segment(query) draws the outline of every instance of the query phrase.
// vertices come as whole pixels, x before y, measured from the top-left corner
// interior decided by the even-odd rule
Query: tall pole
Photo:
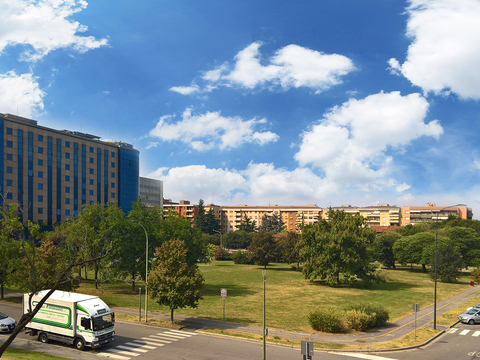
[[[145,233],[146,239],[146,260],[145,287],[145,322],[147,322],[148,318],[147,319],[148,309],[148,284],[147,286],[148,280],[148,236],[147,232],[145,228],[140,222],[136,221],[134,222],[136,222],[142,227]]]
[[[443,208],[437,213],[436,220],[436,227],[435,248],[435,262],[434,267],[435,267],[434,271],[435,281],[434,279],[435,284],[434,297],[434,328],[436,331],[436,315],[437,295],[437,263],[438,243],[438,218],[440,213],[444,210],[452,207],[465,206],[467,206],[463,204],[456,204],[458,205],[448,206]]]
[[[263,279],[263,360],[266,360],[266,326],[265,328],[266,321],[266,317],[265,310],[266,306],[265,301],[265,295],[266,275],[266,270],[264,270],[262,271]]]
[[[223,248],[222,239],[222,232],[217,230],[214,230],[212,231],[220,234],[220,248]]]

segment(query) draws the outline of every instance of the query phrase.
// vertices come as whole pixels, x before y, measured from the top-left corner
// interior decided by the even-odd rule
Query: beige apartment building
[[[391,206],[388,204],[381,204],[377,206],[373,206],[359,207],[348,205],[343,205],[340,207],[332,207],[332,210],[341,210],[347,213],[353,214],[360,213],[363,217],[367,219],[367,224],[369,227],[374,226],[401,226],[401,208],[397,206]],[[323,217],[324,219],[328,219],[328,209],[325,209]]]
[[[306,224],[315,224],[322,215],[323,209],[315,205],[297,206],[280,206],[276,205],[260,206],[250,206],[246,205],[232,206],[227,206],[207,205],[206,208],[215,211],[215,215],[220,218],[222,233],[226,233],[237,230],[245,215],[252,221],[255,221],[257,227],[261,225],[263,215],[270,215],[277,214],[285,224],[285,230],[295,232],[299,232],[299,225]]]
[[[426,206],[406,206],[402,208],[402,225],[406,225],[413,224],[421,222],[430,221],[436,221],[438,218],[438,221],[447,220],[450,215],[454,215],[460,218],[465,219],[472,219],[473,215],[472,213],[472,209],[465,206],[452,206],[448,207],[442,206],[437,206],[429,202]]]

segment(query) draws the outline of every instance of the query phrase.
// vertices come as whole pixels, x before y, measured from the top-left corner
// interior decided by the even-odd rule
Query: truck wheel
[[[38,338],[40,342],[44,343],[48,343],[48,337],[46,333],[43,332],[39,334]]]
[[[83,340],[84,339],[78,338],[74,341],[74,345],[77,350],[83,351],[85,347],[85,344]]]

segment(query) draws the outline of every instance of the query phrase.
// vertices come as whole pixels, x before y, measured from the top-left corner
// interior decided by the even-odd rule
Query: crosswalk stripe
[[[358,353],[335,353],[335,354],[358,358],[370,360],[392,360],[394,359],[379,356],[366,354]]]
[[[176,341],[178,340],[170,339],[168,340],[172,340],[170,341],[168,341],[164,338],[162,338],[156,335],[151,335],[150,338],[152,341],[156,341],[168,344],[172,343],[173,342],[171,341]]]
[[[167,333],[157,333],[157,335],[162,336],[164,336],[168,338],[180,339],[184,339],[184,337],[176,335],[171,335]]]
[[[462,333],[461,331],[459,335],[465,335],[469,333],[471,331],[469,330],[463,330]]]
[[[193,332],[189,332],[178,330],[171,330],[171,332],[182,334],[191,335],[198,335],[198,334]]]
[[[149,345],[159,346],[163,346],[166,344],[164,343],[155,342],[157,341],[156,339],[152,339],[144,337],[143,340],[134,340],[135,342],[139,342],[141,341],[143,344],[143,342]]]
[[[129,342],[124,345],[136,347],[140,347],[151,350],[154,349],[156,349],[156,347],[152,346],[148,346],[144,341],[136,340],[133,341],[137,343]]]
[[[108,349],[105,351],[109,352],[121,354],[131,356],[139,356],[140,354],[127,351],[123,350],[120,350],[116,348],[111,348],[113,349]]]
[[[163,333],[165,334],[172,335],[183,338],[187,338],[191,336],[192,335],[187,334],[183,334],[167,331]]]
[[[138,347],[132,347],[128,346],[118,345],[117,348],[122,349],[129,351],[134,351],[142,353],[145,353],[149,351],[145,349],[136,348]]]
[[[96,354],[98,356],[106,357],[119,360],[128,360],[131,358],[127,357],[114,354],[104,353],[106,352],[101,352]]]
[[[449,332],[451,334],[456,333],[454,332],[458,331],[458,328],[451,328]]]
[[[473,337],[477,337],[480,336],[480,331],[475,331],[472,335]]]

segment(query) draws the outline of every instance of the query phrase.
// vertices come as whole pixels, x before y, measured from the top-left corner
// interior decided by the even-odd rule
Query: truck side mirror
[[[85,328],[86,330],[90,330],[91,328],[91,323],[89,318],[83,318],[82,316],[81,321],[81,326]]]

